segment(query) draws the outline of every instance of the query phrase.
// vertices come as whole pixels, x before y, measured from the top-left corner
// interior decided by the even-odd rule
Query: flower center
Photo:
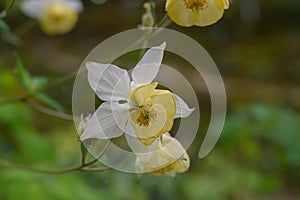
[[[140,106],[137,111],[138,113],[138,117],[137,115],[136,123],[140,126],[142,126],[147,127],[150,123],[152,118],[153,120],[156,116],[156,113],[154,109],[153,110],[152,105],[153,104],[149,103],[148,104]]]
[[[197,11],[206,9],[207,5],[207,4],[206,0],[184,0],[184,2],[187,8],[193,10],[194,12],[198,12]]]

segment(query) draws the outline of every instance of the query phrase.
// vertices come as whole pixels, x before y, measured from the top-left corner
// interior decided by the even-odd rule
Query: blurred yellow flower
[[[166,10],[170,18],[176,23],[181,26],[189,27],[194,25],[199,26],[207,26],[215,23],[223,16],[224,10],[229,8],[229,0],[166,0]]]
[[[55,34],[63,34],[68,32],[73,29],[78,19],[78,17],[77,13],[64,4],[62,3],[53,3],[46,8],[45,11],[39,20],[41,27],[46,33],[50,35]]]
[[[21,3],[21,8],[24,13],[30,17],[37,19],[42,29],[45,33],[50,35],[59,34],[64,34],[69,32],[73,29],[77,22],[78,18],[78,14],[82,9],[82,5],[81,1],[77,0],[38,0],[40,1],[34,0],[26,0]]]
[[[145,173],[149,172],[154,175],[166,175],[174,177],[176,176],[176,173],[181,173],[185,172],[189,169],[190,163],[190,159],[188,155],[182,145],[174,138],[169,135],[169,133],[165,133],[161,138],[157,147],[156,151],[152,152],[151,158],[146,162],[138,156],[136,160],[136,167],[137,173]]]

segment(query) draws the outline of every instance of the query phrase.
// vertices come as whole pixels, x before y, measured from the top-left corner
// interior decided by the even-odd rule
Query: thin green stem
[[[167,20],[168,21],[170,19],[168,15],[168,13],[166,13],[161,20],[157,25],[157,27],[163,27],[163,26]]]
[[[0,167],[11,168],[19,169],[28,171],[35,172],[51,174],[59,174],[72,172],[77,171],[96,172],[101,172],[110,170],[111,168],[108,167],[104,168],[92,168],[88,167],[98,161],[98,159],[102,157],[112,142],[112,138],[108,144],[104,147],[103,151],[99,154],[97,158],[87,163],[85,163],[85,157],[83,154],[82,157],[81,165],[64,169],[44,169],[27,166],[14,163],[1,159],[0,160]]]
[[[62,119],[67,120],[71,120],[69,121],[73,120],[73,116],[71,115],[66,114],[61,112],[55,111],[57,110],[50,109],[46,107],[40,105],[31,101],[28,101],[28,103],[31,107],[40,112],[48,115],[56,117]]]
[[[44,169],[36,168],[28,166],[26,166],[14,163],[1,159],[0,160],[0,166],[3,167],[8,168],[12,168],[24,170],[29,171],[42,173],[57,174],[66,173],[74,171],[78,171],[83,169],[83,166],[79,166],[63,169],[58,170],[50,169]]]

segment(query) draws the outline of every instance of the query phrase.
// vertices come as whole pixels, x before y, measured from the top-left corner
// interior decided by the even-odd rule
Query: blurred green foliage
[[[227,119],[222,136],[214,150],[207,158],[200,160],[195,156],[192,156],[192,166],[189,172],[179,176],[175,179],[168,177],[154,177],[150,175],[143,175],[139,180],[135,174],[124,174],[120,172],[107,172],[107,186],[105,176],[101,173],[90,174],[77,172],[63,175],[46,175],[12,169],[0,168],[0,199],[16,199],[27,197],[27,199],[140,199],[254,199],[266,197],[279,193],[285,199],[292,199],[298,195],[300,158],[296,152],[300,152],[300,115],[287,106],[276,106],[257,102],[248,106],[230,113]],[[12,105],[0,106],[0,113],[1,128],[0,137],[0,150],[2,158],[29,165],[47,168],[55,168],[74,165],[79,162],[80,154],[80,147],[72,123],[63,122],[63,126],[54,127],[49,130],[40,132],[34,119],[36,114],[23,103],[17,103]],[[1,86],[1,91],[13,90],[18,80],[14,74],[2,70],[0,74]],[[198,152],[189,152],[194,155]]]

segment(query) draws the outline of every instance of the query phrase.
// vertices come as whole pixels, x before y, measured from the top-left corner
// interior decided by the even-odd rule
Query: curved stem
[[[28,101],[28,103],[31,107],[40,112],[48,115],[56,117],[62,119],[67,120],[71,120],[69,121],[73,120],[73,116],[71,115],[66,114],[61,112],[56,111],[40,105],[31,101]]]
[[[165,27],[163,26],[166,22],[167,21],[170,19],[168,15],[168,13],[166,13],[161,20],[157,25],[157,27]]]
[[[28,171],[44,173],[54,174],[58,174],[70,172],[75,171],[81,170],[83,167],[81,166],[73,167],[60,170],[44,169],[36,168],[22,165],[14,163],[1,159],[0,160],[0,166],[2,167],[11,168],[20,169]]]
[[[0,160],[0,167],[11,168],[20,169],[28,171],[43,173],[54,174],[58,174],[67,173],[75,171],[97,172],[100,172],[109,170],[112,169],[108,167],[104,168],[92,168],[88,167],[98,161],[98,159],[102,157],[112,142],[112,138],[109,143],[105,146],[103,150],[99,156],[93,160],[87,163],[84,162],[84,159],[81,163],[81,165],[64,169],[44,169],[27,166],[14,163],[1,159]]]

